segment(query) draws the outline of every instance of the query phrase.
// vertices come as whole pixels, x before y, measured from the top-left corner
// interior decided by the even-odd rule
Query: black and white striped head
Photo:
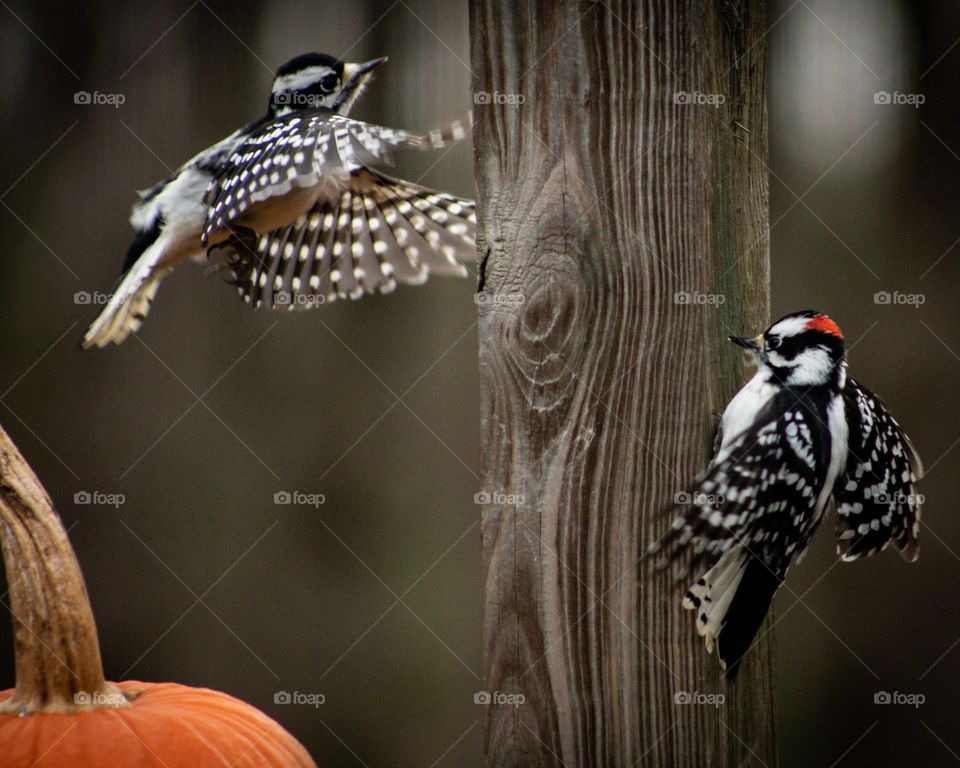
[[[294,58],[279,68],[272,87],[268,110],[270,116],[279,117],[301,110],[324,108],[345,116],[371,79],[374,69],[387,59],[381,58],[361,63],[342,62],[328,55],[319,53],[307,53]]]
[[[769,379],[785,385],[809,387],[823,385],[831,385],[841,389],[845,383],[846,351],[841,331],[834,321],[826,315],[810,310],[787,315],[773,324],[757,338],[730,337],[731,341],[748,350],[755,360],[760,371],[768,374]]]

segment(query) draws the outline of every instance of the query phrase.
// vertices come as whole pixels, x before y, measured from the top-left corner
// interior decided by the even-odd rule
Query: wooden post
[[[470,0],[481,271],[482,491],[490,495],[483,509],[486,685],[493,696],[487,711],[487,766],[776,766],[773,726],[771,634],[751,650],[734,685],[721,680],[716,656],[707,656],[690,613],[680,607],[679,571],[655,577],[640,556],[669,523],[659,514],[706,464],[718,413],[746,377],[745,363],[726,335],[758,332],[768,320],[768,202],[765,91],[765,17],[763,0],[557,2]],[[719,706],[675,703],[681,693],[726,696]]]

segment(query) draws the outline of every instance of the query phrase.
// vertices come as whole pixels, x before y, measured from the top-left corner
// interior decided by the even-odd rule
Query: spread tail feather
[[[162,275],[149,279],[123,298],[119,290],[112,296],[106,306],[87,330],[82,341],[82,348],[88,349],[94,346],[103,347],[110,343],[121,344],[130,333],[138,331],[148,312],[159,285]]]
[[[120,344],[130,333],[138,330],[149,311],[151,303],[162,279],[171,271],[172,267],[157,267],[166,249],[168,240],[160,234],[160,228],[158,224],[147,231],[140,233],[129,251],[124,271],[106,305],[88,329],[82,341],[82,348],[88,349],[94,346],[103,347],[110,343]]]

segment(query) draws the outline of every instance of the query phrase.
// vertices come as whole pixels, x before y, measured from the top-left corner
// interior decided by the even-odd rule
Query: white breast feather
[[[721,425],[723,440],[714,460],[715,464],[725,458],[731,446],[744,430],[748,429],[755,421],[760,412],[776,391],[776,387],[768,382],[767,375],[764,371],[758,371],[750,381],[735,395],[726,408],[721,421]]]

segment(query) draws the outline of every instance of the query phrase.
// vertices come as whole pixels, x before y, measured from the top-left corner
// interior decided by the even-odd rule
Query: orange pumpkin
[[[20,717],[14,714],[0,715],[0,764],[5,768],[93,768],[100,766],[167,768],[200,768],[206,766],[245,768],[315,766],[306,750],[277,723],[250,705],[221,692],[171,683],[145,683],[126,681],[118,685],[119,691],[132,696],[129,707],[100,709],[69,714],[37,713]],[[0,702],[8,696],[9,692],[0,693]]]
[[[0,693],[0,765],[4,768],[96,768],[100,766],[131,768],[317,768],[305,749],[277,723],[250,705],[223,693],[171,683],[105,682],[96,630],[82,574],[61,522],[42,486],[4,431],[0,428],[0,534],[15,632],[16,689]]]

